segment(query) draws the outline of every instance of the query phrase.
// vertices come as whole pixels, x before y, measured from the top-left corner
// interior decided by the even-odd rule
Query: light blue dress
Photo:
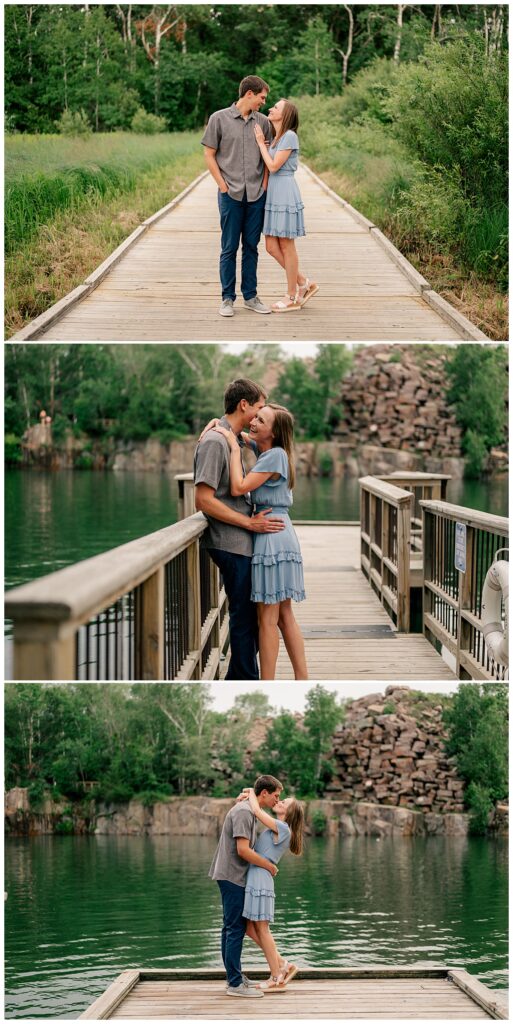
[[[274,879],[270,872],[251,863],[246,878],[245,898],[242,916],[247,919],[252,920],[273,922],[275,900]],[[271,829],[265,829],[259,836],[254,848],[257,853],[277,864],[283,855],[289,848],[291,835],[289,825],[277,819],[278,833],[274,833]]]
[[[263,234],[278,237],[294,238],[306,235],[303,213],[304,206],[294,175],[298,165],[299,141],[296,133],[289,130],[278,140],[277,144],[269,147],[269,155],[273,158],[278,151],[286,149],[292,150],[289,157],[278,171],[269,173],[263,230]]]
[[[299,603],[307,597],[304,588],[303,563],[299,542],[288,513],[293,502],[292,493],[288,485],[289,467],[288,458],[283,448],[275,447],[259,455],[252,472],[265,472],[280,473],[277,480],[270,479],[252,492],[251,496],[257,513],[271,507],[270,515],[284,519],[285,527],[281,532],[255,534],[252,562],[252,584],[251,601],[274,605],[289,598]],[[258,455],[257,447],[253,442],[251,446]]]

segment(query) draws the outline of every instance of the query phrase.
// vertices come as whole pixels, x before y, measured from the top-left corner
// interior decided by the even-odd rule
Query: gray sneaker
[[[230,996],[246,998],[263,997],[264,994],[262,990],[242,984],[238,987],[227,986],[226,990],[226,994]]]
[[[258,313],[265,314],[271,314],[271,308],[262,303],[258,296],[254,296],[254,297],[248,300],[244,300],[244,305],[248,308]]]
[[[258,987],[260,983],[256,981],[254,981],[249,978],[244,974],[242,974],[243,984],[247,987],[254,988],[258,988]]]
[[[219,315],[226,317],[230,317],[234,315],[234,301],[231,299],[224,299],[219,309]]]

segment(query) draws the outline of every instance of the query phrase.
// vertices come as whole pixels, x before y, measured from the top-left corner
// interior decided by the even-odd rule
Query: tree
[[[481,471],[487,454],[493,446],[501,444],[506,440],[507,418],[507,380],[508,362],[507,351],[501,346],[484,346],[462,345],[455,347],[447,359],[446,372],[448,380],[447,400],[454,404],[456,418],[463,430],[463,449],[467,456],[466,475],[477,476]]]
[[[332,763],[324,760],[331,752],[333,735],[336,726],[344,720],[344,709],[339,705],[335,694],[318,684],[306,694],[306,710],[304,718],[304,725],[310,738],[315,761],[315,784],[318,789],[324,774],[332,775]]]
[[[504,684],[476,684],[460,685],[451,706],[444,713],[444,720],[449,729],[448,753],[455,756],[459,773],[467,785],[465,799],[472,813],[472,827],[475,832],[486,832],[489,815],[496,801],[506,798],[508,793],[508,687]]]

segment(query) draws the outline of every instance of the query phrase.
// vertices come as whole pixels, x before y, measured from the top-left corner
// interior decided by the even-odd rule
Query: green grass
[[[5,336],[10,336],[78,285],[146,218],[161,208],[178,194],[205,168],[202,149],[198,143],[199,137],[192,132],[179,136],[168,137],[167,151],[161,148],[161,138],[137,136],[141,157],[156,156],[156,165],[146,171],[140,168],[130,191],[120,190],[104,196],[92,189],[73,205],[57,209],[46,222],[38,225],[5,259]],[[68,140],[62,140],[64,160],[68,154]],[[120,138],[117,133],[110,137],[115,148]],[[50,152],[55,156],[54,140],[51,136]],[[94,140],[76,140],[85,146]],[[166,162],[158,164],[165,151],[167,155]],[[169,147],[169,138],[178,144]],[[130,149],[135,138],[130,136]],[[133,161],[138,155],[132,150]],[[116,159],[121,151],[116,149]]]
[[[189,157],[198,150],[199,135],[193,132],[148,136],[134,135],[124,132],[93,135],[85,139],[48,135],[7,137],[5,152],[5,242],[7,255],[14,253],[19,246],[31,240],[42,225],[50,224],[58,212],[77,209],[91,200],[100,200],[135,191],[142,175]]]

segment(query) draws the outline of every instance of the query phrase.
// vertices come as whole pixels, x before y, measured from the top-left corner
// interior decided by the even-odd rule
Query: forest
[[[241,693],[227,712],[213,711],[209,685],[80,684],[7,684],[5,688],[5,758],[7,787],[28,786],[32,807],[36,810],[46,794],[78,802],[91,798],[119,802],[135,797],[148,804],[173,795],[207,794],[214,796],[235,796],[243,784],[251,784],[256,773],[272,772],[301,797],[321,796],[334,771],[331,742],[336,726],[344,721],[345,707],[330,690],[318,684],[306,693],[305,714],[298,716],[272,706],[264,692]],[[455,757],[459,772],[466,783],[465,797],[476,831],[484,831],[493,803],[506,798],[508,790],[508,689],[506,684],[465,684],[452,696],[417,694],[422,707],[431,700],[445,704],[444,718],[448,732],[448,752]],[[266,739],[247,761],[247,737],[256,718],[270,718]]]
[[[52,441],[59,446],[68,432],[107,443],[111,438],[138,441],[154,437],[166,444],[179,437],[197,436],[210,417],[222,414],[224,386],[236,376],[247,376],[260,382],[272,367],[276,381],[268,397],[287,406],[295,416],[297,440],[328,440],[345,415],[340,393],[341,380],[350,370],[354,351],[344,345],[320,344],[315,358],[285,358],[278,345],[254,346],[235,356],[215,344],[178,345],[39,345],[19,343],[5,347],[5,449],[8,465],[21,464],[21,439],[28,428],[38,422],[42,410],[52,418]],[[491,448],[504,443],[507,436],[507,346],[461,345],[446,349],[447,397],[464,432],[463,449],[469,474],[477,476]],[[417,345],[418,359],[429,358],[429,346]]]
[[[202,169],[198,132],[212,111],[233,102],[242,76],[257,72],[270,84],[269,103],[284,95],[295,98],[300,110],[300,140],[303,157],[333,188],[379,225],[437,288],[494,338],[506,337],[507,239],[507,5],[217,5],[83,5],[7,5],[6,10],[6,168],[7,322],[11,331],[70,289],[144,217],[159,207]],[[16,259],[22,246],[27,249],[23,268]],[[82,245],[69,246],[70,231]]]

